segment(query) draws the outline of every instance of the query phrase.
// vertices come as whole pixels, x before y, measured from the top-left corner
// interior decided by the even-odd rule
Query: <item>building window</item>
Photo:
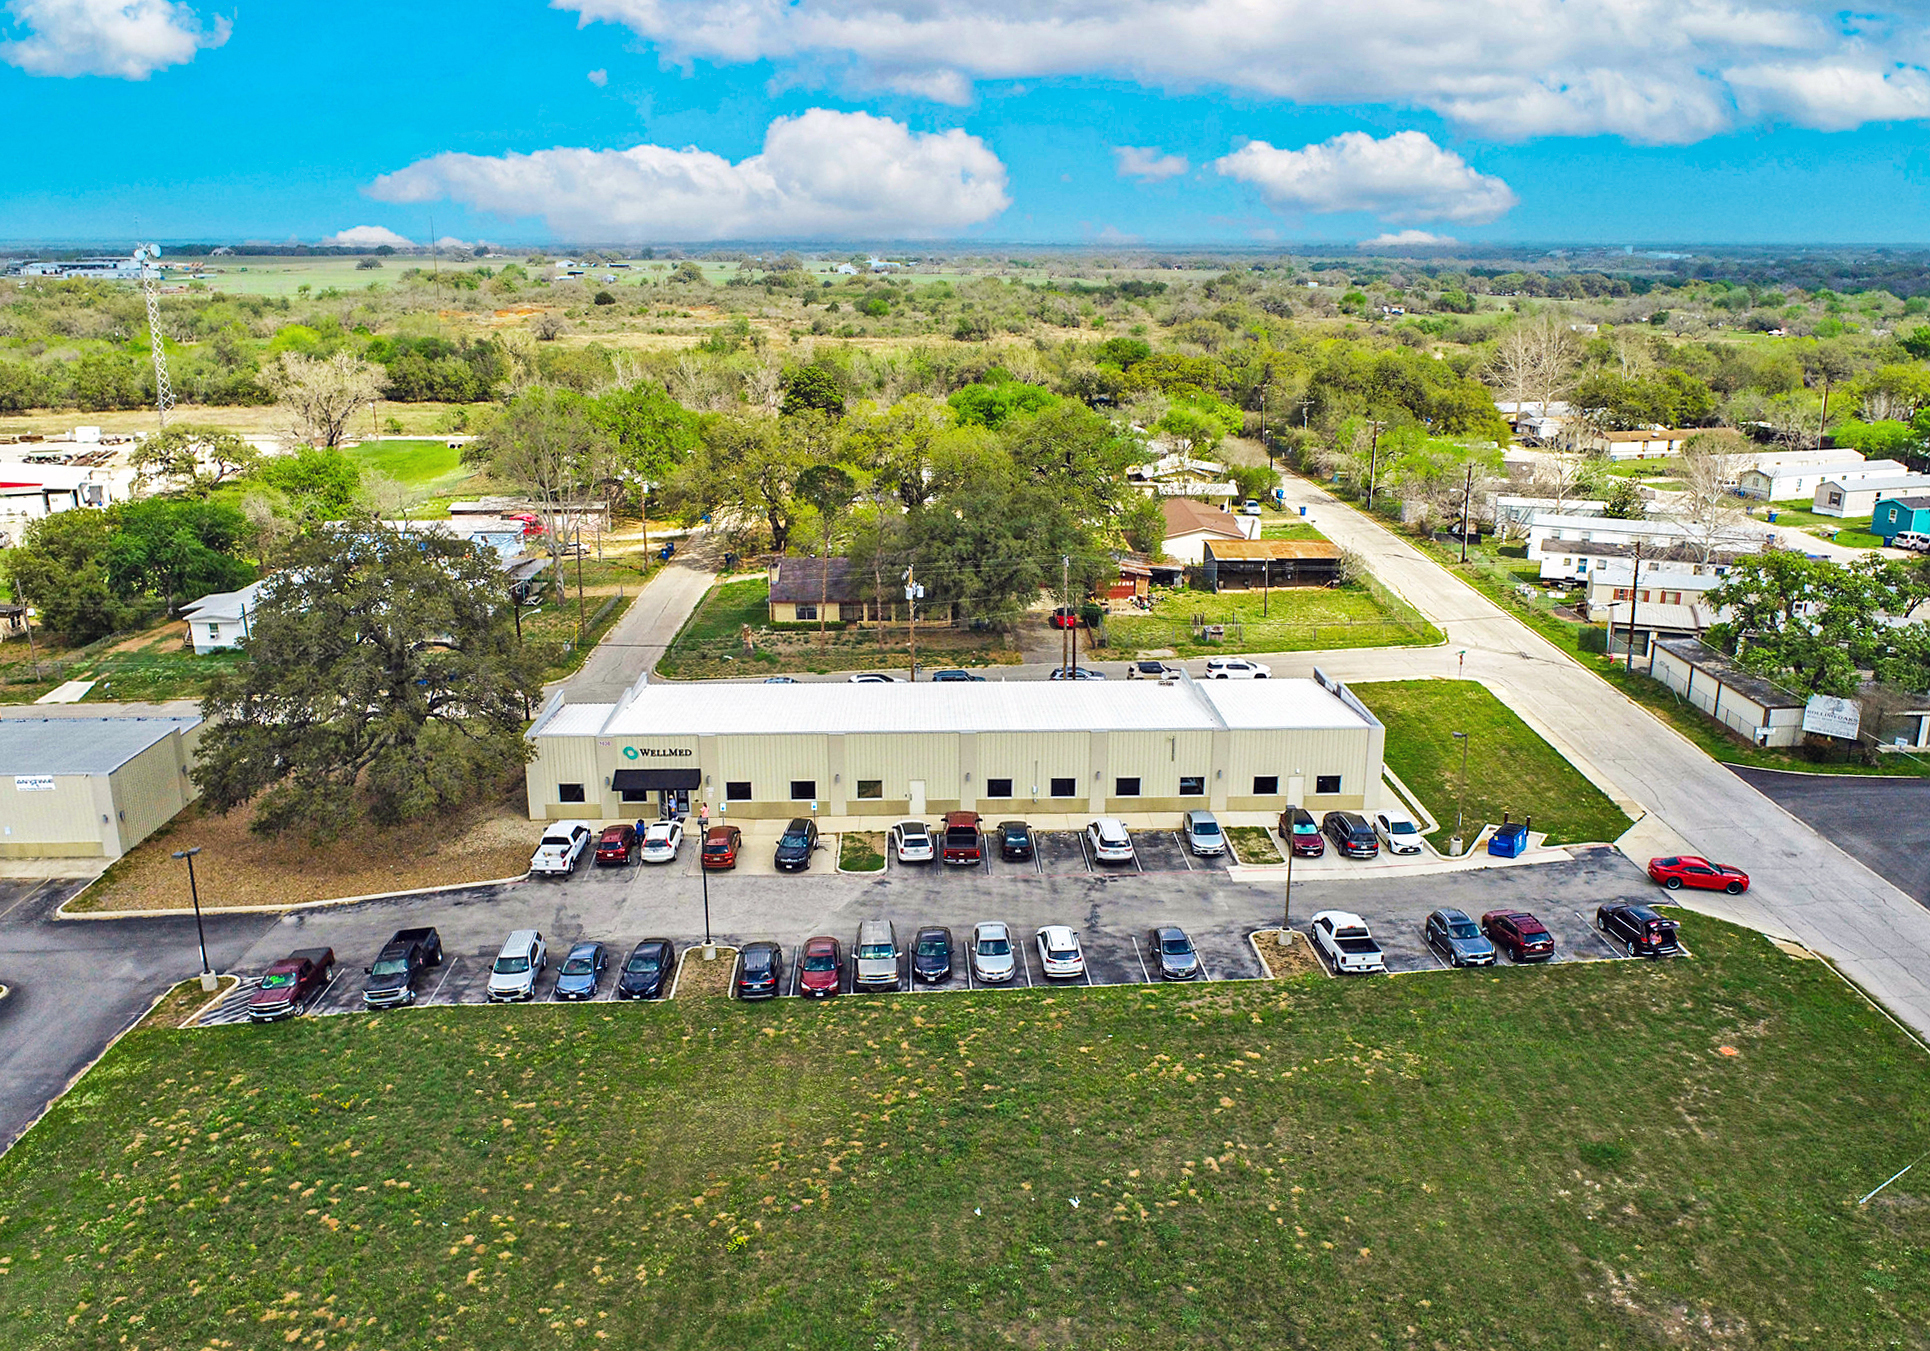
[[[220,637],[220,626],[216,623],[209,623],[207,627],[208,631],[207,634],[209,641],[218,641]]]
[[[651,790],[638,788],[624,788],[620,795],[622,801],[628,803],[644,803],[651,800]]]
[[[562,803],[584,803],[586,799],[585,788],[582,783],[560,783],[558,787],[558,801]]]
[[[1121,777],[1115,779],[1115,797],[1135,797],[1140,795],[1141,780],[1136,777],[1129,778]]]
[[[747,801],[752,799],[752,784],[746,780],[745,781],[727,782],[725,786],[725,796],[727,801]]]
[[[1054,798],[1071,798],[1077,796],[1076,778],[1069,777],[1059,778],[1055,777],[1050,780],[1050,796]]]
[[[883,791],[882,780],[858,780],[856,797],[861,800],[874,799],[882,799]]]
[[[816,789],[816,780],[798,780],[790,782],[790,797],[792,801],[815,800],[817,796]]]
[[[814,604],[797,604],[795,608],[795,617],[798,622],[814,621],[818,620],[818,606]]]
[[[1278,776],[1254,776],[1252,792],[1256,796],[1273,796],[1279,793],[1279,781]]]
[[[1315,793],[1322,795],[1333,795],[1341,792],[1342,776],[1338,775],[1318,775],[1316,779]]]
[[[1009,778],[991,778],[986,781],[986,797],[1000,799],[1008,799],[1013,797],[1013,781]]]
[[[1179,783],[1179,795],[1184,796],[1200,796],[1205,794],[1205,776],[1181,776]]]

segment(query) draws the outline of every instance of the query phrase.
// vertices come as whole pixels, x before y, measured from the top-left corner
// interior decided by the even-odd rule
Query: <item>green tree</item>
[[[1607,505],[1604,514],[1609,518],[1630,520],[1645,518],[1647,511],[1647,503],[1642,488],[1633,478],[1616,476],[1612,478],[1606,498]]]
[[[178,424],[143,438],[128,459],[139,483],[160,485],[165,490],[205,494],[227,479],[245,474],[261,461],[260,451],[236,434],[215,427]]]
[[[316,523],[343,519],[355,509],[362,476],[357,464],[339,449],[298,447],[291,453],[265,458],[251,472],[248,479],[284,494],[292,514],[301,519]]]
[[[463,453],[464,461],[486,465],[492,477],[526,496],[536,508],[553,555],[560,549],[575,520],[574,512],[614,478],[614,443],[595,415],[593,402],[574,391],[536,386],[513,399]]]
[[[612,442],[618,477],[627,484],[649,483],[664,486],[703,442],[699,419],[659,386],[641,384],[604,393],[592,402],[591,417]]]
[[[815,410],[836,419],[844,414],[845,394],[842,382],[834,371],[821,364],[813,363],[793,368],[784,377],[785,390],[781,410],[787,417]]]
[[[1740,664],[1806,692],[1846,696],[1854,694],[1861,680],[1860,668],[1869,668],[1883,652],[1888,630],[1876,621],[1879,616],[1905,616],[1930,593],[1924,575],[1916,568],[1871,554],[1845,565],[1784,550],[1770,550],[1740,559],[1709,594],[1709,604],[1729,612],[1724,622],[1710,629],[1711,638],[1731,650]]]
[[[74,645],[84,644],[129,627],[138,616],[140,607],[111,587],[106,562],[113,528],[106,511],[76,510],[45,517],[28,526],[21,545],[6,553],[7,575],[15,596],[34,608],[43,627]]]
[[[816,412],[778,419],[746,413],[719,414],[705,421],[702,447],[688,459],[671,483],[671,498],[687,515],[710,514],[735,527],[747,519],[759,521],[768,530],[771,550],[781,553],[788,547],[800,505],[796,493],[798,477],[809,466],[828,458],[832,427],[826,415]]]
[[[449,541],[446,546],[375,523],[361,527],[327,529],[301,544],[253,611],[242,663],[215,681],[202,706],[209,723],[193,774],[209,808],[223,814],[253,802],[252,830],[272,836],[296,828],[317,842],[334,838],[364,816],[388,827],[458,809],[499,791],[530,753],[523,732],[529,703],[539,693],[542,653],[518,642],[494,554]]]
[[[109,585],[122,598],[146,594],[162,599],[169,617],[182,605],[211,593],[239,588],[253,579],[256,570],[238,555],[250,528],[240,509],[225,502],[175,498],[145,498],[118,505],[109,513],[111,529],[106,557]]]
[[[1907,335],[1900,339],[1901,346],[1913,357],[1919,360],[1930,361],[1930,326],[1918,325]]]
[[[1009,378],[995,382],[980,382],[964,386],[950,394],[947,401],[958,423],[998,430],[1015,415],[1037,412],[1059,401],[1059,396],[1040,386],[1023,383]]]

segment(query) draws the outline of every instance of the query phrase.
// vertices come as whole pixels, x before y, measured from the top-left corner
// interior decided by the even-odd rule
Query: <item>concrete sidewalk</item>
[[[1307,674],[1315,664],[1343,680],[1454,678],[1465,652],[1465,675],[1488,686],[1629,813],[1647,812],[1620,846],[1631,856],[1687,850],[1742,867],[1752,875],[1752,891],[1734,898],[1717,893],[1675,893],[1689,907],[1797,941],[1828,958],[1918,1033],[1930,1032],[1930,911],[1848,855],[1397,535],[1304,480],[1289,476],[1282,480],[1290,508],[1305,504],[1325,535],[1368,558],[1377,577],[1448,633],[1449,643],[1436,649],[1370,649],[1268,657],[1277,674]]]

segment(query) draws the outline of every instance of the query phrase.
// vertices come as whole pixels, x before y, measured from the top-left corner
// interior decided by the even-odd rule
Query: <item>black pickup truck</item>
[[[373,965],[364,969],[369,978],[363,996],[366,1008],[386,1008],[414,1004],[416,996],[415,983],[423,969],[441,964],[442,950],[438,932],[432,927],[398,930],[382,949]]]

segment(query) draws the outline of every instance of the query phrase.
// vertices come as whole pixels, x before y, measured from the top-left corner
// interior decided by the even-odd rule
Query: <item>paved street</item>
[[[1685,904],[1798,941],[1832,958],[1851,978],[1919,1033],[1930,1033],[1930,911],[1788,812],[1422,554],[1411,544],[1305,481],[1288,475],[1283,481],[1290,506],[1306,504],[1315,523],[1329,538],[1368,557],[1377,576],[1447,632],[1445,648],[1365,650],[1271,657],[1276,674],[1304,674],[1316,663],[1346,681],[1456,675],[1458,653],[1466,651],[1465,675],[1483,682],[1611,796],[1637,812],[1651,813],[1625,839],[1632,856],[1691,851],[1741,866],[1752,875],[1752,891],[1739,898],[1699,892]]]
[[[1920,903],[1930,907],[1930,780],[1913,777],[1802,774],[1738,767],[1732,771],[1797,818],[1843,848]]]
[[[651,670],[706,593],[715,576],[707,540],[699,535],[680,541],[677,557],[653,576],[622,616],[587,658],[581,669],[562,683],[570,703],[615,702],[644,671]]]

